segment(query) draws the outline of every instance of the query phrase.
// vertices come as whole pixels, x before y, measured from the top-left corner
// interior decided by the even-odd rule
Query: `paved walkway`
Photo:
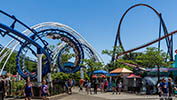
[[[147,95],[140,95],[125,93],[121,93],[120,95],[118,94],[114,94],[113,96],[112,92],[102,93],[98,92],[97,94],[90,95],[89,93],[89,96],[100,98],[104,98],[106,100],[148,100],[146,99],[151,100],[159,100],[157,95],[149,95],[151,96]],[[80,91],[76,89],[73,91],[81,95],[87,95],[87,93],[85,92],[77,92]],[[92,100],[96,100],[98,99],[94,99]]]
[[[116,94],[118,95],[114,94],[113,96],[112,92],[102,93],[98,92],[98,94],[87,95],[87,93],[85,91],[81,92],[80,93],[78,88],[74,88],[76,89],[73,89],[73,94],[71,95],[65,94],[61,94],[54,96],[48,98],[51,100],[159,100],[158,96],[156,95],[138,95],[134,94],[122,93],[120,95]],[[7,100],[19,100],[17,99],[4,99]],[[31,99],[34,100],[41,100],[39,99]],[[175,100],[177,100],[177,98],[172,99]],[[23,99],[18,99],[21,100]]]

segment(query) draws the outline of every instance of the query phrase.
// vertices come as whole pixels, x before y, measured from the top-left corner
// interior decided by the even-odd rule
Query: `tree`
[[[152,68],[156,66],[158,66],[169,67],[172,62],[165,62],[166,54],[166,53],[161,50],[159,52],[158,49],[154,47],[149,47],[151,48],[147,48],[144,54],[143,52],[141,55],[137,56],[136,63],[137,61],[137,64],[142,66],[146,68]]]
[[[8,72],[13,73],[11,74],[16,74],[17,70],[16,72],[16,58],[17,52],[13,52],[11,56],[8,60],[4,69],[5,70]],[[0,61],[0,70],[2,68],[5,62],[5,59],[6,61],[8,54],[2,61],[1,63]],[[1,57],[8,49],[5,49],[1,55],[0,56]]]
[[[125,63],[130,63],[130,62],[134,64],[137,64],[135,62],[131,60],[126,56],[123,56],[119,58],[119,59],[109,63],[110,64],[105,65],[105,67],[104,68],[109,71],[113,70],[117,68],[126,68],[132,70],[134,69],[128,66],[123,64],[123,63],[127,62]],[[111,57],[112,57],[112,56],[114,52],[111,50],[109,50],[105,49],[107,50],[102,50],[102,54],[105,54]],[[114,48],[117,48],[115,50],[115,54],[119,54],[123,52],[123,50],[118,46]],[[134,54],[133,58],[134,57],[133,59],[137,58],[136,57],[136,55],[135,54],[139,55],[137,54],[139,53],[132,53]]]
[[[105,54],[111,57],[113,56],[114,51],[113,50],[109,50],[105,49],[106,50],[102,50],[102,54]],[[118,46],[113,48],[115,48],[115,54],[118,54],[123,52],[123,50]]]
[[[92,76],[94,71],[97,70],[103,69],[103,64],[100,62],[96,62],[92,59],[84,59],[83,62],[84,63],[80,66],[87,66],[87,72],[91,73],[90,74],[90,78],[92,81]]]
[[[37,70],[37,62],[32,60],[31,61],[29,57],[26,57],[25,60],[25,65],[28,71],[33,72]]]

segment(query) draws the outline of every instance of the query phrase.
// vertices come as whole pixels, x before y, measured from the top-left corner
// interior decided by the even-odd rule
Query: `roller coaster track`
[[[164,22],[160,13],[156,10],[150,6],[145,4],[137,4],[132,6],[126,10],[121,18],[119,23],[116,37],[114,45],[115,48],[117,45],[117,39],[119,42],[119,46],[122,48],[123,52],[116,55],[116,58],[115,56],[115,52],[116,48],[113,49],[114,53],[113,51],[112,61],[114,61],[114,59],[118,59],[119,56],[123,55],[127,55],[127,54],[132,52],[143,48],[153,44],[162,40],[162,39],[166,39],[167,47],[168,47],[168,51],[171,57],[172,55],[173,57],[172,51],[173,53],[172,42],[172,35],[176,33],[176,31],[174,31],[169,34],[168,33],[166,26]],[[160,37],[157,39],[148,43],[138,47],[125,51],[124,47],[123,47],[120,35],[120,31],[122,22],[127,13],[132,9],[136,7],[138,7],[139,6],[144,6],[151,9],[153,11],[154,11],[157,16],[158,16],[163,27],[164,35],[163,37]],[[171,36],[171,39],[168,37]]]
[[[41,46],[40,50],[41,49],[45,49],[47,53],[49,53],[50,54],[46,57],[48,58],[50,56],[51,59],[50,62],[54,66],[57,57],[59,52],[65,45],[65,43],[62,43],[62,45],[58,45],[58,47],[53,51],[47,48],[48,43],[43,39],[42,39],[44,36],[44,34],[38,34],[43,30],[58,30],[62,32],[62,29],[66,34],[68,31],[68,36],[70,33],[70,37],[76,38],[82,45],[81,44],[81,48],[84,48],[85,53],[92,59],[92,58],[97,61],[99,62],[103,62],[102,58],[100,56],[92,46],[77,32],[71,28],[65,25],[59,23],[53,22],[49,22],[41,23],[31,27],[28,27],[28,26],[24,24],[13,16],[9,15],[6,13],[0,10],[0,14],[1,13],[9,17],[14,20],[14,21],[10,27],[6,27],[2,26],[5,24],[0,25],[0,32],[3,37],[7,34],[8,35],[13,38],[0,52],[1,57],[0,58],[0,62],[4,59],[6,59],[1,71],[2,72],[6,64],[14,50],[20,45],[21,45],[20,49],[17,55],[17,67],[18,71],[23,78],[27,77],[28,76],[24,74],[26,71],[29,76],[30,74],[30,77],[35,78],[37,74],[33,75],[26,69],[24,61],[25,61],[25,55],[26,55],[28,50],[29,50],[33,53],[32,54],[36,56],[36,55],[35,51],[30,48],[31,44],[39,48],[38,46]],[[26,28],[28,29],[24,31],[20,34],[19,33],[21,33],[17,31],[18,33],[18,34],[17,34],[13,32],[17,30],[14,30],[15,24],[17,22],[19,23]],[[49,72],[49,67],[46,68],[46,66],[42,69],[44,70],[42,75],[44,76],[45,74]],[[37,40],[39,40],[44,44],[36,45],[38,44]],[[28,38],[31,40],[36,43],[31,43],[32,41],[29,41]],[[22,63],[19,62],[20,58],[22,61]],[[71,71],[73,72],[77,71],[76,69],[75,71]],[[4,50],[7,48],[7,51]],[[46,61],[45,59],[44,61]],[[79,66],[78,68],[80,68]],[[10,30],[11,29],[13,30]],[[21,35],[23,36],[20,36]],[[9,57],[6,57],[7,56]]]
[[[119,56],[124,55],[131,52],[138,50],[153,44],[168,37],[173,35],[177,33],[177,30],[174,31],[166,35],[162,36],[162,37],[148,43],[138,47],[122,52],[124,53],[117,54],[115,59],[118,59]]]
[[[18,44],[19,43],[23,46],[27,46],[28,49],[27,43],[28,44],[32,45],[34,46],[46,56],[47,66],[44,68],[48,69],[48,71],[42,74],[45,75],[49,72],[50,72],[50,68],[51,62],[50,56],[47,50],[42,47],[37,43],[34,41],[32,37],[28,37],[28,36],[14,29],[15,28],[15,24],[18,23],[29,30],[30,31],[37,37],[38,37],[38,38],[43,44],[48,45],[46,44],[45,44],[45,40],[42,40],[36,33],[36,31],[30,28],[19,20],[14,16],[12,16],[0,10],[0,14],[1,13],[6,16],[13,20],[14,20],[11,26],[7,26],[1,23],[0,24],[0,35],[3,37],[7,35],[15,39],[16,40],[18,40],[12,45],[12,49],[5,62],[6,63],[12,53],[16,47],[16,43]],[[21,70],[24,70],[20,68],[20,59],[22,58],[18,57],[17,57],[16,64],[18,71],[18,72],[23,78],[27,78],[29,76],[26,76],[24,72]],[[14,43],[14,40],[10,41],[6,46],[9,46],[13,41]],[[2,74],[3,69],[5,65],[5,64],[4,64],[2,69],[1,72]],[[1,54],[5,49],[6,47],[2,50],[1,49]],[[6,55],[7,51],[4,56],[8,55],[7,54]],[[29,71],[25,71],[29,74],[31,74],[27,72]],[[16,55],[18,56],[20,54]],[[4,58],[2,57],[1,57],[2,59]],[[49,68],[46,68],[47,67]]]

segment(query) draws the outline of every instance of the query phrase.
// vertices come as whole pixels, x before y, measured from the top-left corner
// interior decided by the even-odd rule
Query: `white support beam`
[[[44,54],[37,54],[38,59],[37,70],[37,81],[39,85],[41,84],[42,80],[42,55]]]

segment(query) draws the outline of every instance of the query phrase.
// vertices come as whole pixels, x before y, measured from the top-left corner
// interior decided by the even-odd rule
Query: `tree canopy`
[[[111,62],[104,67],[110,70],[112,70],[119,67],[124,67],[129,69],[131,70],[133,69],[129,66],[122,64],[125,63],[135,64],[145,68],[152,68],[156,66],[169,67],[170,67],[170,65],[174,62],[167,62],[164,60],[168,57],[165,52],[161,50],[159,51],[157,48],[153,47],[149,47],[143,52],[133,52],[126,55],[124,55],[120,57],[119,58],[119,59],[113,62]],[[113,51],[111,50],[104,50],[103,49],[102,54],[105,54],[112,57],[113,53]],[[116,49],[115,53],[117,54],[122,52],[121,48],[120,47],[116,47]]]

